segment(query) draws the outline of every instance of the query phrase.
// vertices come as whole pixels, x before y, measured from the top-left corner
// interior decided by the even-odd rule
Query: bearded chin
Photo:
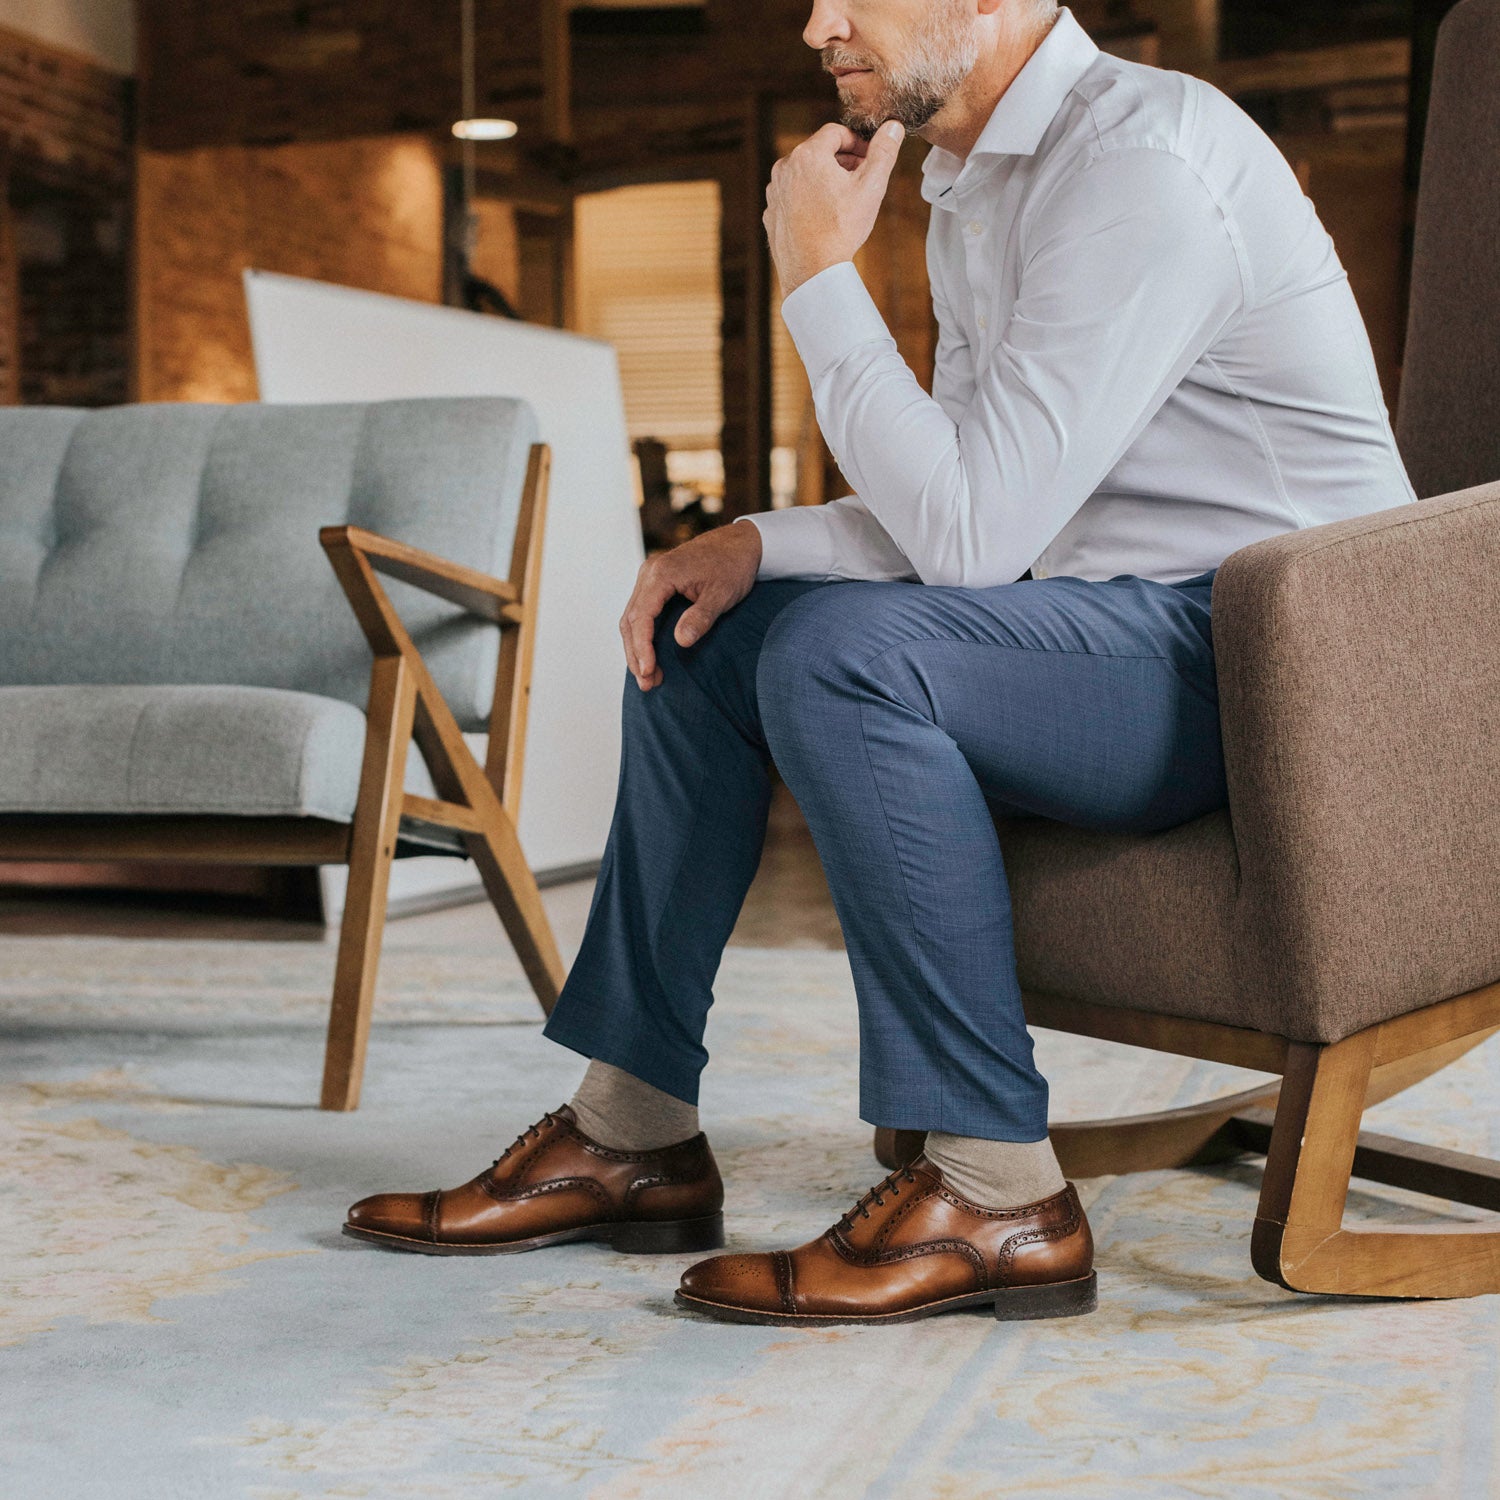
[[[900,122],[908,134],[915,134],[926,126],[947,103],[953,90],[942,91],[929,87],[887,88],[874,111],[850,103],[842,111],[842,123],[862,139],[870,140],[882,124],[893,119]]]

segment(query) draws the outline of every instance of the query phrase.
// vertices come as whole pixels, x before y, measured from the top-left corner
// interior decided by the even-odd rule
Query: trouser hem
[[[695,1108],[699,1101],[700,1067],[696,1060],[690,1062],[671,1054],[671,1049],[659,1038],[652,1038],[652,1056],[645,1056],[640,1049],[604,1036],[586,1021],[560,1016],[556,1010],[544,1027],[543,1036],[589,1060],[607,1063]]]
[[[1036,1144],[1049,1138],[1044,1114],[1038,1126],[1034,1118],[1022,1116],[1020,1112],[1003,1119],[997,1119],[993,1114],[961,1113],[950,1110],[939,1112],[920,1111],[915,1113],[870,1109],[861,1107],[860,1119],[876,1129],[928,1132],[939,1131],[949,1135],[1019,1144]]]

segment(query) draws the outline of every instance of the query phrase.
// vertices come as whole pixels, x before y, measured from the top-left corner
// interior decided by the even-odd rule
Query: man
[[[1047,1085],[1035,1069],[1019,996],[995,810],[1101,829],[1164,830],[1225,804],[1210,621],[1213,572],[1228,553],[1269,535],[1410,501],[1361,322],[1330,240],[1275,147],[1232,103],[1200,81],[1104,57],[1053,0],[817,0],[805,36],[837,79],[846,125],[825,127],[774,168],[765,221],[786,297],[782,312],[809,372],[822,430],[857,496],[730,525],[645,564],[621,625],[628,665],[620,794],[584,942],[546,1035],[593,1059],[573,1103],[532,1126],[488,1173],[448,1193],[381,1195],[353,1207],[349,1232],[382,1244],[432,1252],[515,1251],[585,1237],[644,1252],[717,1248],[723,1190],[695,1112],[712,978],[760,855],[773,761],[807,816],[836,901],[859,997],[862,1117],[875,1125],[928,1132],[925,1154],[860,1199],[828,1233],[796,1250],[706,1260],[685,1273],[678,1301],[721,1319],[797,1324],[899,1320],[985,1303],[1001,1317],[1065,1316],[1094,1306],[1090,1230],[1047,1142]],[[930,398],[903,364],[851,261],[873,226],[905,130],[928,140],[929,264],[940,338]]]

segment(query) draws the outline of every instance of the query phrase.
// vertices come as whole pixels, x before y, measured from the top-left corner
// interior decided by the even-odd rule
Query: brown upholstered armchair
[[[1213,603],[1230,808],[1156,837],[1095,834],[1039,822],[1001,827],[1015,913],[1019,971],[1033,1024],[1281,1074],[1280,1085],[1156,1116],[1055,1126],[1053,1135],[1065,1172],[1074,1177],[1178,1166],[1253,1151],[1268,1156],[1251,1249],[1262,1277],[1307,1292],[1444,1298],[1500,1291],[1500,1222],[1390,1227],[1342,1224],[1351,1175],[1500,1210],[1500,1164],[1359,1132],[1362,1110],[1426,1077],[1500,1030],[1500,178],[1500,0],[1463,0],[1440,35],[1423,179],[1399,437],[1417,492],[1439,498],[1262,542],[1228,558],[1216,578]],[[876,1152],[891,1167],[920,1149],[920,1136],[879,1132]]]

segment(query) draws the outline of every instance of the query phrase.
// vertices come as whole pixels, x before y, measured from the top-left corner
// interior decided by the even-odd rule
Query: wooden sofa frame
[[[478,872],[545,1014],[549,1013],[562,986],[564,967],[517,835],[550,462],[547,445],[531,447],[507,579],[496,578],[347,524],[322,529],[319,537],[373,653],[364,750],[357,804],[350,825],[321,819],[194,816],[37,817],[0,825],[0,861],[147,861],[263,865],[348,864],[349,882],[339,941],[321,1092],[323,1109],[353,1110],[359,1101],[392,864],[403,820],[456,833]],[[481,767],[378,577],[382,574],[436,595],[499,627],[502,631],[485,766]],[[408,751],[414,739],[439,794],[432,799],[408,793],[404,785]]]
[[[1427,1078],[1500,1031],[1500,984],[1493,984],[1374,1025],[1330,1045],[1316,1045],[1215,1023],[1028,994],[1024,1000],[1031,1025],[1282,1075],[1281,1082],[1158,1114],[1055,1124],[1049,1132],[1065,1176],[1088,1177],[1215,1163],[1246,1153],[1265,1154],[1266,1165],[1252,1237],[1252,1264],[1261,1277],[1297,1292],[1401,1298],[1453,1298],[1500,1291],[1500,1221],[1395,1225],[1343,1223],[1352,1176],[1500,1212],[1500,1162],[1359,1130],[1363,1110]],[[876,1130],[875,1151],[882,1164],[894,1169],[915,1158],[925,1140],[921,1132]]]

